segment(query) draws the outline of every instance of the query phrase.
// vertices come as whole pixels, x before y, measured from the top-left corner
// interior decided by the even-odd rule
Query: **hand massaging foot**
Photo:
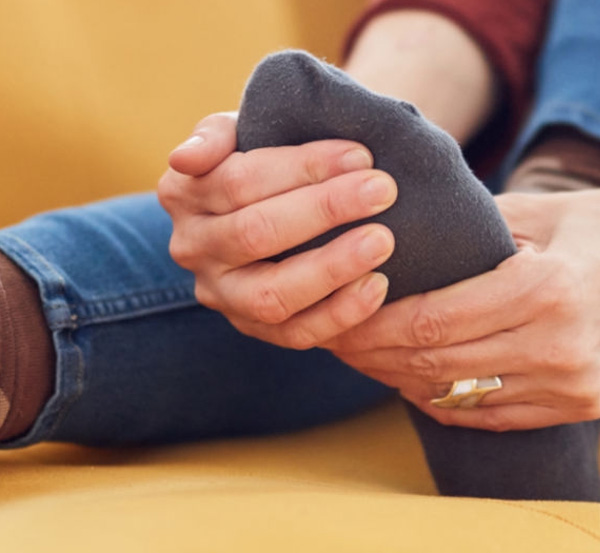
[[[322,139],[348,139],[364,144],[373,154],[376,168],[386,171],[396,180],[399,190],[397,202],[386,211],[370,219],[388,226],[394,233],[396,244],[393,256],[378,269],[388,276],[390,284],[386,302],[449,285],[492,269],[516,251],[513,240],[491,196],[466,165],[458,145],[449,135],[428,121],[410,104],[370,92],[338,69],[302,52],[288,51],[267,57],[256,69],[245,90],[238,121],[238,149],[243,152],[257,148],[299,144]],[[432,472],[442,494],[507,498],[600,500],[600,481],[597,468],[597,425],[586,423],[527,432],[492,433],[442,425],[409,405],[410,414],[421,438]],[[275,258],[279,259],[321,245],[364,220],[337,228]]]
[[[463,159],[457,143],[446,133],[421,116],[411,104],[374,94],[349,78],[345,73],[304,53],[291,51],[271,56],[258,66],[246,89],[240,111],[238,127],[238,150],[245,151],[262,147],[300,144],[321,139],[340,138],[361,142],[373,153],[376,167],[391,174],[396,180],[399,190],[397,202],[386,211],[368,220],[384,224],[392,230],[396,241],[395,254],[379,268],[390,280],[386,302],[445,286],[492,269],[516,251],[511,235],[486,188],[474,176]],[[285,253],[283,257],[322,245],[352,227],[363,224],[364,220],[337,228]]]

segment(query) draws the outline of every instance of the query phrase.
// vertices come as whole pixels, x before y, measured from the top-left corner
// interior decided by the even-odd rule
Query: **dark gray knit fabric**
[[[339,70],[303,52],[289,51],[267,57],[258,67],[248,83],[241,106],[238,124],[238,150],[245,151],[261,147],[296,145],[315,140],[335,138],[354,140],[367,146],[374,155],[375,166],[391,174],[399,186],[398,202],[385,212],[370,219],[387,225],[395,234],[396,246],[392,258],[379,268],[391,279],[387,301],[445,286],[492,269],[516,251],[512,238],[490,195],[468,168],[455,141],[444,132],[423,118],[412,105],[370,92]],[[597,460],[599,421],[524,432],[495,433],[456,427],[445,427],[410,405],[409,412],[422,441],[433,475],[441,494],[518,499],[554,499],[600,501],[600,482]],[[277,259],[323,244],[363,220],[337,229],[281,255]],[[486,369],[482,366],[482,376],[488,376]]]
[[[245,151],[262,147],[300,144],[311,141],[335,138],[352,140],[365,144],[374,155],[375,167],[389,173],[397,182],[399,190],[397,202],[383,213],[367,220],[383,223],[392,230],[397,242],[393,255],[380,269],[390,280],[387,302],[409,295],[443,287],[492,269],[516,251],[512,238],[490,194],[469,169],[456,142],[446,133],[429,122],[410,104],[370,92],[333,66],[325,64],[305,52],[288,51],[267,57],[256,69],[246,88],[239,115],[238,130],[238,150]],[[350,228],[366,222],[362,220],[336,229],[283,254],[280,258],[321,245]]]
[[[502,499],[556,500],[600,502],[600,481],[598,459],[600,424],[599,420],[526,431],[517,431],[498,433],[458,427],[445,427],[409,404],[409,412],[422,442],[431,471],[441,494]]]

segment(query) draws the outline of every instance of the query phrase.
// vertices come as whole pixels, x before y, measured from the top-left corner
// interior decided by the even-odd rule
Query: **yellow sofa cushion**
[[[244,83],[256,63],[268,52],[281,48],[305,46],[323,56],[335,58],[346,26],[359,10],[363,0],[254,0],[250,2],[202,0],[165,0],[149,2],[138,0],[93,2],[86,0],[22,0],[0,2],[0,226],[15,222],[32,213],[67,204],[76,204],[120,193],[153,189],[165,166],[168,151],[189,134],[197,120],[214,111],[236,110]]]
[[[597,553],[600,549],[600,506],[583,503],[505,501],[437,498],[418,441],[399,402],[394,402],[350,420],[286,436],[223,441],[157,449],[97,450],[66,445],[44,445],[0,455],[1,492],[0,505],[0,536],[2,551],[25,553],[42,551],[99,553],[109,551],[134,553],[211,552],[391,552],[508,552]]]

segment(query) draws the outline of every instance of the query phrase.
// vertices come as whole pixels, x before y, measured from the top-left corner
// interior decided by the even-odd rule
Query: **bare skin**
[[[404,299],[382,308],[369,320],[322,346],[334,350],[339,357],[364,373],[401,390],[403,396],[442,423],[500,431],[535,428],[600,418],[600,285],[596,276],[600,266],[600,250],[594,237],[600,233],[600,190],[546,195],[508,194],[497,197],[497,202],[520,248],[520,252],[503,263],[495,270],[447,288]],[[431,398],[443,395],[449,381],[482,376],[482,366],[488,374],[502,374],[504,389],[485,396],[478,410],[437,409],[429,403]]]
[[[196,274],[196,296],[201,303],[220,311],[242,332],[288,348],[326,347],[354,368],[400,390],[403,396],[442,423],[500,431],[536,427],[600,418],[600,363],[596,362],[600,345],[597,315],[600,311],[600,287],[595,285],[600,269],[600,249],[588,237],[596,235],[600,197],[599,192],[576,192],[549,196],[506,194],[496,200],[522,250],[493,271],[442,290],[407,298],[379,309],[386,294],[387,280],[375,270],[393,251],[393,235],[382,225],[367,225],[352,230],[320,249],[297,255],[277,264],[261,260],[341,224],[383,211],[397,196],[392,178],[372,168],[372,157],[361,145],[343,141],[326,141],[302,146],[257,150],[244,154],[235,151],[235,114],[217,114],[199,123],[190,139],[170,155],[170,168],[159,183],[159,199],[175,221],[171,249],[175,261]],[[497,102],[493,75],[478,47],[454,24],[426,12],[400,11],[381,16],[368,27],[349,61],[348,70],[370,88],[413,101],[429,117],[464,143],[482,126]],[[428,400],[440,396],[452,380],[500,374],[506,387],[485,397],[485,406],[476,410],[446,410],[432,407]],[[448,65],[438,61],[443,54],[465,62],[455,80],[448,73]],[[353,191],[340,202],[339,187]],[[389,74],[411,76],[390,81]],[[412,74],[417,64],[427,69]]]

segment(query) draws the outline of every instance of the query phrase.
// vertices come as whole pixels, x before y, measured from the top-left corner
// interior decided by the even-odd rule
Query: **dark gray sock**
[[[497,433],[457,427],[445,427],[409,404],[409,412],[421,439],[431,471],[441,494],[505,499],[558,500],[600,502],[600,481],[597,455],[599,444],[600,420],[568,425],[564,425],[528,431]]]
[[[393,231],[396,241],[395,253],[380,269],[391,281],[386,303],[408,295],[442,287],[490,270],[517,251],[512,238],[490,194],[469,170],[455,141],[447,134],[423,118],[412,105],[370,92],[341,71],[302,52],[291,51],[269,56],[257,68],[247,86],[241,106],[238,124],[238,150],[243,151],[264,147],[300,144],[316,140],[337,138],[357,141],[367,146],[374,155],[375,167],[391,174],[399,186],[398,202],[385,212],[370,219],[385,224]],[[410,413],[422,441],[434,477],[442,494],[510,498],[600,500],[600,485],[597,468],[598,425],[591,423],[550,428],[539,431],[495,433],[445,427],[411,406]],[[353,226],[364,224],[363,220],[334,230],[280,255],[278,259],[321,245]]]
[[[383,213],[368,219],[386,225],[393,231],[396,241],[395,253],[378,269],[388,276],[390,283],[386,303],[410,295],[446,286],[492,269],[516,251],[511,235],[490,194],[469,169],[456,142],[446,133],[428,121],[410,104],[372,93],[333,66],[324,64],[306,53],[292,51],[269,56],[258,66],[245,91],[238,122],[238,150],[245,151],[261,147],[299,144],[320,139],[341,138],[363,143],[373,153],[376,167],[391,174],[396,180],[399,190],[397,202]],[[342,226],[285,253],[280,258],[322,245],[352,227],[364,224],[365,220]]]

